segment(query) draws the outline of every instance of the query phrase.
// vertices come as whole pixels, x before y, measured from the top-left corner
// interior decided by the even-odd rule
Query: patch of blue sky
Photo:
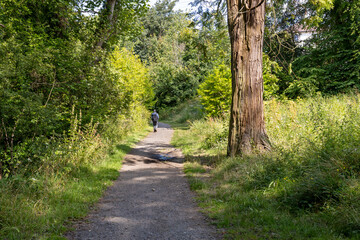
[[[178,0],[176,4],[174,9],[175,11],[180,10],[184,12],[187,12],[191,11],[192,8],[190,4],[193,0]],[[152,6],[158,1],[156,0],[150,0],[149,2],[150,6]]]

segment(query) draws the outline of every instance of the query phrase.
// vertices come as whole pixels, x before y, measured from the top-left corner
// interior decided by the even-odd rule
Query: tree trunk
[[[228,24],[231,43],[231,60],[232,82],[232,99],[229,131],[228,146],[228,156],[240,155],[244,153],[250,153],[254,150],[263,151],[270,150],[271,146],[265,128],[264,120],[263,97],[263,85],[262,62],[263,41],[265,13],[265,0],[227,0],[228,14]]]
[[[115,7],[117,0],[107,0],[105,4],[104,12],[102,18],[103,16],[102,23],[100,26],[99,32],[100,34],[99,39],[96,44],[97,47],[103,48],[103,46],[104,42],[108,40],[114,27],[115,18],[116,18],[114,15]]]

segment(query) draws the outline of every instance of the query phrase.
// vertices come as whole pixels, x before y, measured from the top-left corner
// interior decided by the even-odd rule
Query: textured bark
[[[264,0],[227,0],[228,12],[228,24],[231,43],[231,60],[232,82],[232,98],[228,145],[228,156],[240,155],[244,153],[249,153],[255,150],[262,151],[269,150],[271,146],[265,129],[263,103],[263,86],[262,63],[263,37],[264,32],[265,4]]]

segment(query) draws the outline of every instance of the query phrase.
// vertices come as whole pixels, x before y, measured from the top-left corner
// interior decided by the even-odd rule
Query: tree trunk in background
[[[98,47],[103,48],[104,42],[108,40],[112,32],[113,32],[114,24],[116,17],[117,16],[114,16],[115,7],[117,0],[107,0],[105,4],[104,12],[102,15],[103,19],[102,19],[99,31],[100,34],[99,39],[96,45]]]
[[[250,153],[255,150],[262,151],[270,150],[271,146],[265,128],[263,102],[263,87],[262,58],[265,11],[265,0],[227,0],[228,14],[228,24],[231,43],[231,60],[232,82],[232,99],[229,131],[228,146],[228,155],[233,156],[240,155],[244,153]]]

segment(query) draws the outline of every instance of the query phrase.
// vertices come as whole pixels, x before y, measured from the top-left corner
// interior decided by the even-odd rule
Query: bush
[[[198,93],[200,96],[200,101],[204,107],[205,111],[209,117],[217,117],[221,116],[230,111],[231,97],[231,73],[230,68],[222,64],[217,67],[205,78],[204,82],[199,85]]]

